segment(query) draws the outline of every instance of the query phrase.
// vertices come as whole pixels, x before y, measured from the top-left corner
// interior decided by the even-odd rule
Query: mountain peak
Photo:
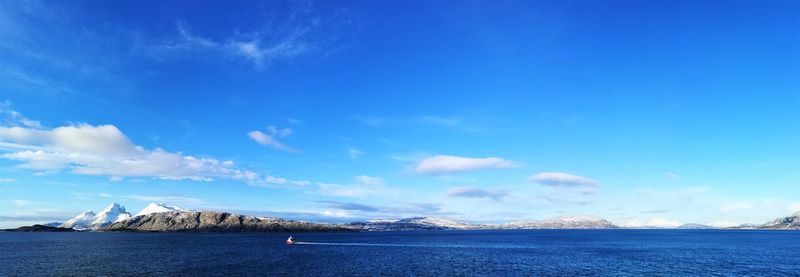
[[[106,213],[114,211],[124,211],[125,209],[125,207],[115,202],[108,205],[103,211],[102,209],[101,213]]]
[[[131,217],[130,213],[126,212],[125,207],[117,203],[112,203],[106,207],[103,211],[96,215],[92,221],[92,228],[96,228],[103,227],[115,222],[124,220]]]

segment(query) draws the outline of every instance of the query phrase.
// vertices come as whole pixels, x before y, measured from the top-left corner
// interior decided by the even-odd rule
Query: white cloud
[[[496,168],[506,168],[513,167],[514,163],[511,161],[496,157],[478,158],[473,158],[453,156],[443,155],[438,155],[423,159],[418,163],[414,169],[416,173],[428,175],[434,175],[454,173],[487,169]]]
[[[499,201],[508,195],[508,192],[501,190],[489,190],[471,187],[453,187],[448,190],[447,195],[451,197],[481,198],[490,198]]]
[[[17,181],[15,179],[7,178],[0,178],[0,183],[8,183]]]
[[[189,156],[178,152],[169,152],[158,148],[150,150],[135,145],[118,129],[112,125],[95,126],[86,124],[71,126],[64,126],[51,129],[37,129],[21,127],[0,127],[0,145],[4,145],[5,153],[0,154],[0,158],[19,161],[19,167],[43,172],[69,170],[73,173],[87,175],[109,176],[113,178],[134,177],[150,177],[159,179],[209,181],[220,178],[242,181],[249,184],[266,186],[288,184],[301,181],[282,181],[270,176],[263,177],[254,172],[235,167],[233,161],[221,161],[213,158]],[[281,130],[281,134],[287,134],[291,131]]]
[[[528,180],[544,185],[558,187],[596,187],[599,185],[597,181],[584,177],[561,172],[542,172],[528,177]]]
[[[279,150],[292,151],[296,151],[295,149],[289,146],[278,140],[278,138],[286,137],[292,134],[292,128],[279,129],[271,125],[266,127],[266,133],[256,130],[247,133],[248,136],[259,144],[265,146],[271,147],[271,148]]]

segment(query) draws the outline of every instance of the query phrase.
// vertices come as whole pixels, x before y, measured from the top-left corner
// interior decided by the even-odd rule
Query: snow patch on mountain
[[[166,212],[185,211],[190,211],[176,206],[170,206],[163,203],[151,203],[147,206],[134,216],[134,217],[151,214],[158,213]]]

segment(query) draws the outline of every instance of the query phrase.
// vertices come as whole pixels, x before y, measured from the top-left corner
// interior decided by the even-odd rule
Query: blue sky
[[[595,214],[622,225],[672,225],[691,222],[722,225],[764,221],[800,210],[800,10],[796,1],[339,1],[239,1],[235,3],[164,1],[65,2],[3,1],[0,10],[0,227],[61,220],[87,209],[99,210],[111,202],[123,203],[133,214],[151,202],[163,202],[188,208],[339,222],[361,219],[429,215],[479,222],[537,219],[572,214]]]

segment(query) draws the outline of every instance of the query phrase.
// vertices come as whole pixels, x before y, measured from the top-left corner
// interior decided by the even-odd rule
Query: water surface
[[[191,234],[161,233],[0,233],[0,276],[13,275],[304,275],[524,275],[528,274],[543,275],[731,275],[788,276],[800,274],[800,232],[792,231],[676,230],[527,230],[523,231],[419,231],[395,232],[294,234],[299,245],[286,246],[284,242],[288,234]]]

